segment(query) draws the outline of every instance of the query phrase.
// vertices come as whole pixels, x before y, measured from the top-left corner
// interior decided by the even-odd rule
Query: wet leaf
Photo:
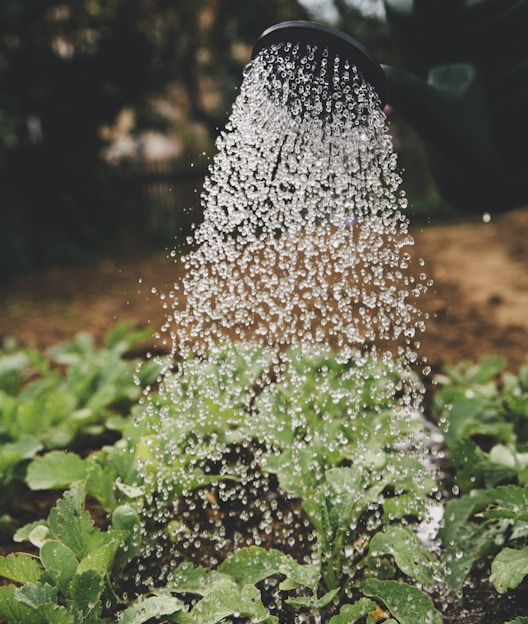
[[[316,596],[306,596],[294,597],[286,599],[286,603],[296,607],[320,610],[332,603],[332,602],[339,593],[340,589],[336,588],[328,592],[319,598]]]
[[[508,486],[500,486],[492,490],[488,491],[487,495],[491,504],[483,511],[483,515],[488,518],[504,518],[522,521],[528,521],[528,486],[522,487],[512,485]]]
[[[446,574],[446,580],[453,589],[461,588],[468,574],[475,564],[490,552],[494,546],[496,539],[500,537],[503,529],[495,523],[475,523],[471,521],[472,516],[486,507],[489,500],[486,491],[474,491],[472,495],[450,500],[445,507],[444,520],[444,527],[440,529],[439,534],[442,544],[447,567]]]
[[[70,598],[69,603],[70,608],[76,618],[81,618],[89,616],[96,617],[101,608],[100,599],[104,586],[103,578],[95,570],[88,570],[74,576],[69,587]],[[96,619],[93,621],[100,621]]]
[[[18,601],[34,609],[38,609],[45,605],[54,605],[57,601],[57,588],[45,583],[27,583],[16,590],[16,596]]]
[[[46,569],[52,576],[55,582],[61,591],[65,591],[69,583],[73,577],[77,569],[79,562],[72,550],[57,540],[47,540],[42,546],[40,552],[41,560]]]
[[[241,586],[248,584],[255,584],[272,575],[280,573],[289,566],[294,567],[296,563],[291,557],[277,550],[267,550],[254,546],[247,548],[239,549],[225,560],[219,567],[219,571],[230,576]]]
[[[202,567],[196,567],[189,563],[182,563],[174,572],[167,588],[176,593],[190,593],[202,596],[207,594],[211,587],[221,579],[231,580],[229,577],[216,570]]]
[[[18,599],[20,595],[14,586],[8,586],[0,587],[0,617],[9,624],[73,624],[73,615],[69,613],[62,607],[49,603],[35,609],[22,602]]]
[[[442,619],[430,598],[417,588],[404,583],[390,580],[380,580],[372,578],[364,580],[361,584],[361,589],[366,595],[383,603],[400,624],[442,624]]]
[[[338,615],[334,616],[330,619],[329,624],[354,624],[359,620],[375,610],[376,608],[376,603],[367,598],[361,598],[352,605],[344,605],[342,606]]]
[[[0,576],[19,583],[36,583],[39,579],[43,571],[42,567],[36,557],[25,553],[14,553],[0,559]]]
[[[192,608],[190,614],[198,624],[215,624],[229,617],[242,618],[250,618],[253,623],[277,621],[275,619],[270,619],[269,612],[262,603],[259,590],[253,585],[246,585],[241,588],[233,581],[223,578],[217,581],[203,598]]]
[[[107,542],[91,551],[81,560],[77,569],[77,573],[80,574],[91,569],[102,576],[111,571],[110,570],[119,548],[123,545],[123,541],[127,534],[124,532],[113,532],[110,534],[106,533],[104,535]]]
[[[425,585],[432,585],[434,581],[434,559],[430,552],[412,531],[402,526],[393,525],[373,536],[369,545],[369,555],[373,557],[387,554],[392,556],[399,569],[411,578]]]
[[[124,536],[124,541],[123,548],[118,554],[119,561],[122,563],[127,563],[132,560],[134,556],[138,555],[140,545],[142,540],[141,529],[141,520],[136,510],[130,504],[124,504],[117,507],[112,514],[112,529],[122,532]]]
[[[138,600],[138,602],[127,608],[122,614],[119,620],[120,624],[141,624],[148,621],[153,618],[159,618],[163,616],[170,616],[184,609],[184,603],[180,600],[174,597],[169,595],[165,596],[153,596]]]
[[[521,549],[504,548],[494,559],[491,566],[491,571],[490,580],[498,592],[502,594],[510,589],[514,589],[519,586],[528,573],[528,547]]]
[[[83,558],[90,552],[102,544],[105,540],[100,531],[94,528],[90,514],[84,510],[84,488],[82,483],[77,482],[72,485],[71,489],[65,492],[64,496],[50,512],[48,520],[49,528],[54,536],[70,548],[79,559]]]

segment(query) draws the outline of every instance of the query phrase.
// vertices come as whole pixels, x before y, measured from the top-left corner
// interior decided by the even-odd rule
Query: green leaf
[[[442,624],[442,618],[429,597],[418,589],[405,583],[389,580],[380,580],[371,578],[364,580],[361,584],[361,589],[366,595],[383,603],[400,624]]]
[[[386,554],[391,555],[399,569],[408,576],[425,585],[432,585],[434,581],[434,559],[430,552],[412,531],[405,527],[397,525],[393,525],[374,535],[369,544],[369,556],[376,557]]]
[[[142,539],[141,526],[141,521],[138,513],[130,504],[124,504],[117,507],[112,514],[112,529],[122,532],[125,535],[123,547],[118,554],[118,562],[123,565],[129,562],[138,554]]]
[[[86,403],[86,407],[96,412],[101,410],[115,401],[118,394],[118,387],[114,384],[106,383],[98,388],[96,391],[92,393]]]
[[[311,564],[301,564],[289,557],[280,565],[279,572],[285,575],[288,580],[292,581],[299,586],[310,588],[313,592],[317,591],[320,580],[320,572],[318,566]]]
[[[120,354],[124,353],[135,344],[143,340],[152,338],[152,330],[149,328],[136,328],[131,322],[123,322],[115,325],[108,333],[105,338],[105,344],[107,348]]]
[[[70,548],[79,559],[83,558],[90,552],[106,541],[99,530],[94,529],[92,520],[88,512],[84,511],[84,489],[82,483],[77,482],[72,485],[71,489],[65,492],[64,496],[50,512],[48,520],[49,528],[54,536]]]
[[[93,455],[84,460],[86,467],[86,494],[94,497],[103,505],[105,509],[112,509],[116,504],[116,500],[114,491],[117,474],[113,469],[114,467],[111,463],[107,463],[104,468],[97,461]]]
[[[244,618],[251,618],[251,622],[270,622],[268,609],[262,604],[259,590],[253,585],[246,585],[241,588],[233,581],[221,577],[210,590],[193,608],[190,614],[199,624],[215,624],[229,617]]]
[[[255,584],[274,574],[283,573],[286,569],[290,570],[298,565],[293,558],[277,550],[266,550],[260,547],[253,546],[248,548],[243,548],[236,551],[225,560],[219,567],[219,571],[230,576],[241,586],[248,584]]]
[[[17,441],[5,444],[0,447],[0,477],[10,468],[14,466],[21,461],[25,459],[32,459],[43,447],[40,441],[33,436],[28,434],[23,434]]]
[[[169,616],[174,614],[183,610],[184,604],[182,601],[174,597],[168,595],[166,596],[154,596],[138,600],[138,602],[127,608],[122,614],[119,620],[119,624],[141,624],[153,618],[159,618],[163,616]]]
[[[96,616],[101,608],[100,599],[101,594],[104,587],[104,582],[101,576],[95,570],[88,570],[74,576],[69,586],[70,598],[69,605],[75,616],[82,622],[83,618]]]
[[[343,605],[340,610],[340,614],[331,617],[329,624],[354,624],[359,620],[375,610],[377,606],[375,602],[367,598],[361,598],[352,605]]]
[[[487,491],[473,491],[470,496],[450,500],[445,507],[444,520],[444,527],[440,529],[439,535],[444,551],[447,563],[446,580],[453,589],[461,589],[469,572],[476,563],[489,553],[494,546],[497,538],[501,536],[502,530],[496,523],[473,523],[470,518],[486,507],[489,502]]]
[[[528,617],[523,616],[519,616],[521,617],[518,617],[505,623],[506,624],[528,624]]]
[[[12,539],[16,542],[23,542],[28,541],[39,548],[40,548],[45,541],[49,538],[49,529],[46,522],[38,520],[22,527],[16,531]],[[37,542],[33,540],[36,536]]]
[[[16,598],[16,589],[14,585],[9,585],[5,586],[0,586],[0,618],[9,624],[39,624],[44,621],[40,618],[35,618],[34,614],[31,609],[20,603]]]
[[[40,607],[36,610],[24,602],[25,598],[22,594],[22,602],[20,599],[20,590],[16,589],[12,584],[8,586],[0,587],[0,618],[9,624],[73,624],[73,616],[67,613],[63,608],[47,603]]]
[[[119,532],[119,536],[114,532],[111,534],[105,534],[106,539],[110,538],[108,542],[89,552],[81,561],[77,569],[77,573],[81,574],[86,571],[92,570],[103,576],[110,572],[111,567],[119,548],[123,544],[123,540],[126,536],[126,532]]]
[[[40,550],[40,557],[44,566],[54,579],[61,592],[65,593],[68,585],[76,572],[79,562],[72,550],[57,540],[47,540],[42,546]]]
[[[310,596],[306,596],[294,597],[286,599],[286,603],[292,606],[299,608],[315,609],[319,610],[329,605],[335,598],[339,594],[340,588],[336,588],[328,592],[319,599],[316,595]]]
[[[48,448],[57,447],[59,443],[64,445],[71,440],[71,433],[63,429],[55,430],[63,421],[67,420],[76,407],[75,397],[56,387],[49,387],[32,399],[19,402],[16,419],[16,426],[19,432],[36,435],[44,444]]]
[[[22,380],[24,370],[30,365],[30,359],[28,355],[22,351],[18,351],[13,353],[4,354],[0,356],[0,389],[5,391],[10,394],[16,394]]]
[[[172,573],[170,584],[166,586],[172,593],[190,593],[204,596],[208,593],[212,586],[222,579],[232,581],[231,577],[211,568],[196,567],[189,563],[183,563]]]
[[[18,601],[36,610],[46,605],[54,605],[57,601],[57,588],[54,587],[46,583],[28,583],[16,590],[16,596]]]
[[[491,505],[483,511],[484,517],[491,518],[505,518],[523,521],[528,521],[528,486],[522,487],[512,485],[507,486],[500,486],[494,489],[488,491],[488,497]]]
[[[75,481],[81,481],[86,478],[87,470],[86,464],[77,454],[60,451],[52,451],[33,460],[29,466],[27,472],[26,480],[30,488],[34,490],[61,489],[68,487]]]
[[[331,505],[330,520],[334,529],[341,529],[356,523],[369,505],[381,502],[380,495],[387,484],[383,479],[373,485],[369,484],[366,471],[356,466],[333,468],[326,471],[325,477],[329,491],[329,501]]]
[[[494,559],[491,565],[491,571],[490,580],[498,592],[502,594],[509,590],[518,587],[528,573],[528,547],[521,549],[504,548]]]
[[[0,559],[0,576],[19,583],[36,583],[39,579],[43,571],[42,567],[36,557],[25,553],[14,553]]]

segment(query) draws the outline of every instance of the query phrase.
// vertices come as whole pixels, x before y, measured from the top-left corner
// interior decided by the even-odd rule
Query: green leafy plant
[[[503,373],[505,362],[499,358],[487,358],[472,366],[466,362],[447,370],[447,376],[442,379],[443,386],[435,398],[437,414],[445,426],[445,442],[449,451],[449,457],[455,469],[455,489],[463,495],[448,501],[445,511],[445,524],[440,533],[446,555],[448,573],[446,577],[453,588],[460,589],[475,568],[487,561],[489,566],[489,580],[500,594],[519,587],[528,574],[528,428],[528,367],[522,367],[518,376]]]
[[[120,328],[102,351],[81,340],[43,354],[10,352],[0,362],[0,379],[4,394],[16,402],[34,392],[36,404],[46,395],[32,385],[77,389],[73,412],[84,409],[91,395],[85,384],[90,374],[94,393],[108,382],[115,390],[100,390],[98,421],[72,429],[67,417],[34,432],[33,447],[23,433],[2,438],[0,457],[8,457],[13,445],[27,443],[26,457],[18,457],[4,475],[4,488],[16,478],[34,491],[67,490],[46,516],[18,529],[13,536],[23,549],[0,559],[0,574],[7,582],[0,590],[0,620],[10,623],[41,622],[173,622],[203,624],[242,620],[269,624],[291,618],[341,623],[440,624],[443,619],[436,605],[445,585],[456,593],[483,571],[499,597],[523,586],[528,576],[528,497],[525,470],[528,375],[524,367],[517,376],[504,373],[502,361],[491,357],[476,365],[462,364],[447,370],[433,401],[435,414],[445,434],[445,451],[454,475],[442,477],[455,494],[446,504],[438,543],[423,540],[417,531],[442,487],[424,465],[418,447],[425,423],[418,417],[404,417],[391,395],[405,392],[407,380],[389,365],[363,358],[351,350],[346,358],[315,350],[284,353],[280,379],[273,376],[274,354],[250,344],[219,345],[208,360],[190,358],[165,376],[160,390],[155,383],[164,364],[147,362],[145,370],[124,356],[130,344],[126,328]],[[89,454],[75,444],[90,438]],[[525,624],[521,615],[510,623]]]
[[[45,355],[30,351],[18,351],[0,354],[0,485],[18,476],[20,468],[42,451],[73,448],[82,436],[100,436],[115,415],[127,413],[142,395],[144,389],[159,376],[159,365],[152,360],[138,369],[138,359],[126,359],[125,355],[132,345],[147,337],[149,333],[126,324],[117,325],[108,335],[103,349],[96,348],[91,337],[81,333],[73,343],[65,343],[53,348]],[[72,468],[75,461],[70,458],[67,465]],[[57,487],[65,486],[61,482]],[[74,471],[78,472],[77,464]]]
[[[112,576],[135,555],[138,543],[139,518],[131,507],[116,508],[112,525],[106,532],[94,527],[91,517],[84,507],[85,494],[83,484],[77,481],[51,511],[47,521],[37,521],[18,531],[14,540],[21,541],[28,540],[40,549],[38,557],[23,553],[13,554],[0,560],[0,572],[4,577],[22,585],[18,588],[14,585],[8,585],[0,588],[0,616],[10,622],[89,623],[100,622],[103,615],[103,605],[115,604],[117,598],[112,589]]]
[[[153,390],[135,406],[131,400],[128,418],[111,413],[103,423],[122,437],[85,457],[53,447],[31,459],[24,474],[27,485],[35,490],[70,488],[45,520],[39,520],[16,532],[16,540],[27,540],[39,549],[38,556],[19,553],[16,565],[32,562],[27,576],[9,573],[16,560],[3,559],[3,574],[15,584],[4,590],[2,616],[15,623],[19,617],[54,618],[58,621],[104,621],[119,612],[123,622],[144,622],[157,618],[177,622],[219,622],[229,618],[245,618],[257,622],[278,622],[273,610],[319,614],[334,622],[373,621],[375,611],[384,611],[400,624],[442,621],[424,590],[438,581],[438,561],[414,533],[436,486],[411,448],[401,454],[396,445],[420,433],[421,421],[395,417],[387,388],[399,392],[403,386],[396,372],[353,354],[337,362],[331,353],[290,353],[282,380],[276,381],[270,373],[271,353],[251,345],[223,345],[207,360],[192,359],[181,363],[173,384],[169,375],[162,393]],[[260,502],[246,502],[261,513],[265,528],[272,520],[284,528],[283,547],[257,545],[267,538],[264,531],[243,546],[225,549],[215,565],[207,566],[188,559],[184,545],[195,524],[210,516],[225,524],[220,534],[230,530],[232,497],[269,496],[270,488],[278,503],[262,511]],[[109,526],[94,527],[84,507],[86,494],[98,501],[112,515]],[[53,350],[63,365],[82,370],[87,352],[76,346]],[[158,587],[148,566],[156,566],[156,552],[175,561]],[[86,582],[91,609],[76,605],[78,584]],[[35,585],[42,598],[29,605],[23,596]],[[293,528],[281,520],[290,505],[295,509]],[[288,547],[288,538],[305,543],[302,552]],[[131,577],[137,589],[126,602]],[[179,512],[200,502],[203,510]],[[97,556],[82,550],[88,543]],[[73,535],[81,545],[72,547]],[[358,395],[353,406],[349,398]]]

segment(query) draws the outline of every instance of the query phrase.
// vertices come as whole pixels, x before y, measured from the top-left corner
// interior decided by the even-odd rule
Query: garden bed
[[[181,596],[204,595],[204,604],[229,596],[239,601],[251,621],[266,621],[265,608],[275,609],[280,622],[347,622],[352,613],[344,605],[354,605],[356,621],[389,621],[414,624],[412,610],[401,604],[401,595],[416,605],[416,622],[437,621],[414,587],[434,586],[427,556],[410,537],[413,520],[402,514],[399,497],[422,497],[425,489],[389,479],[383,489],[384,503],[361,500],[387,472],[354,474],[354,464],[346,455],[325,457],[327,503],[334,523],[342,514],[342,479],[365,478],[367,485],[353,493],[360,508],[356,529],[335,529],[368,574],[338,596],[339,579],[314,579],[308,556],[313,544],[323,537],[324,516],[305,502],[319,490],[291,481],[279,463],[266,456],[266,444],[281,456],[286,453],[279,436],[253,448],[243,436],[224,447],[226,465],[246,465],[246,492],[241,484],[204,480],[201,485],[174,494],[176,516],[162,518],[164,541],[135,569],[134,500],[140,496],[126,479],[116,493],[111,486],[112,466],[120,480],[124,474],[122,450],[112,445],[125,431],[130,439],[149,440],[148,429],[135,431],[120,420],[138,400],[141,386],[156,385],[156,368],[150,363],[134,381],[135,358],[144,359],[148,353],[164,353],[165,347],[150,335],[162,324],[164,312],[159,297],[177,277],[173,259],[158,255],[75,270],[62,270],[24,279],[4,290],[0,334],[14,353],[11,337],[40,351],[72,337],[81,330],[94,335],[95,345],[85,338],[73,345],[56,348],[50,361],[34,356],[28,367],[36,379],[24,379],[24,384],[65,374],[75,399],[75,420],[57,418],[56,413],[67,410],[62,395],[50,393],[45,413],[24,412],[25,437],[11,441],[22,456],[19,464],[6,454],[1,458],[10,470],[3,496],[2,554],[23,550],[36,554],[50,538],[28,530],[16,536],[22,543],[13,547],[11,534],[33,520],[44,521],[55,545],[40,551],[47,582],[36,567],[22,558],[9,578],[41,589],[25,591],[25,606],[52,609],[54,582],[66,611],[88,590],[98,600],[97,580],[121,565],[125,572],[99,609],[124,610],[118,599],[147,591],[153,580],[143,568],[172,563],[166,577],[174,589],[162,598],[153,593],[142,607],[128,613],[126,622],[144,622],[146,611],[157,621],[214,622],[197,609],[192,620],[179,619]],[[505,576],[504,569],[524,553],[526,470],[528,372],[520,368],[528,351],[528,249],[528,213],[520,210],[488,223],[477,221],[415,228],[415,255],[423,258],[434,283],[422,305],[430,317],[421,346],[435,375],[452,365],[444,392],[427,380],[426,415],[432,421],[444,420],[447,459],[435,454],[443,475],[439,488],[452,516],[444,535],[451,563],[451,593],[444,595],[427,590],[445,623],[500,624],[528,614],[522,569]],[[335,377],[317,377],[334,364],[324,361],[313,366],[315,387],[352,382],[346,366],[336,367]],[[453,366],[465,358],[474,362],[488,355],[502,356],[511,375],[503,376],[499,359],[487,359],[477,368]],[[131,335],[116,328],[99,351],[108,332],[123,320],[148,329]],[[54,568],[67,550],[75,556],[77,572]],[[99,616],[84,603],[74,621],[95,622]],[[196,526],[205,535],[199,549],[186,535],[186,526]],[[214,444],[212,456],[205,463],[205,475],[221,470]],[[154,499],[152,516],[144,515],[143,522],[161,523],[159,511],[166,508]],[[235,433],[248,425],[229,414],[229,426]],[[399,458],[386,457],[389,474],[398,474]],[[184,567],[191,564],[221,571],[218,576]],[[206,536],[222,525],[222,545]],[[408,548],[419,551],[412,565],[404,559]],[[70,622],[65,612],[55,612],[56,622]],[[92,380],[92,393],[81,382],[87,374]],[[214,425],[224,433],[221,410]],[[261,591],[263,607],[258,604],[252,586]],[[467,573],[471,569],[462,596],[460,579]],[[260,475],[262,457],[271,470]],[[444,409],[446,403],[463,406],[458,410]],[[70,517],[79,518],[79,525],[67,526]],[[494,557],[499,561],[490,577],[490,564]],[[368,419],[383,417],[376,407]],[[260,377],[247,381],[252,392]],[[118,553],[118,541],[131,556]],[[90,527],[84,505],[96,524]],[[71,452],[65,456],[56,452],[63,447]],[[343,563],[343,579],[351,573]],[[239,523],[245,513],[252,522]],[[173,430],[161,430],[163,440]],[[142,462],[150,451],[142,447]],[[256,550],[238,550],[256,544]],[[323,620],[308,615],[317,611]]]

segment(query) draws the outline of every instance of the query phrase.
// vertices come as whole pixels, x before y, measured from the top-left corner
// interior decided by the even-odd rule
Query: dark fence
[[[201,222],[203,215],[201,200],[204,179],[207,174],[207,169],[183,165],[177,161],[165,159],[166,160],[149,160],[130,163],[113,168],[112,175],[117,200],[120,204],[119,212],[132,228],[143,228],[148,236],[161,241],[177,238],[183,241],[192,234],[194,224]]]

